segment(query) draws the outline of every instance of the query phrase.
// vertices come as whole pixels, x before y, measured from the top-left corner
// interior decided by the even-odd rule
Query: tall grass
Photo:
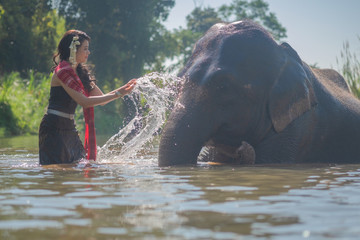
[[[349,85],[353,94],[359,98],[360,98],[360,62],[355,51],[353,54],[350,50],[349,42],[345,42],[343,45],[343,49],[341,52],[340,56],[340,60],[337,58],[336,60],[339,67],[340,64],[340,70],[339,70]],[[360,37],[358,37],[358,38],[360,42]]]
[[[23,79],[18,72],[14,72],[0,76],[0,137],[12,135],[37,134],[39,125],[48,103],[49,91],[50,83],[51,79],[50,75],[35,73],[33,71],[29,71],[27,78]]]

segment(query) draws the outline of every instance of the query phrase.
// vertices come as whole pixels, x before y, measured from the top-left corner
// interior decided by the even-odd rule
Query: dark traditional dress
[[[75,127],[75,123],[73,117],[77,104],[66,92],[63,87],[59,86],[57,87],[51,87],[48,110],[49,109],[57,111],[64,116],[60,116],[55,114],[49,113],[45,114],[41,122],[39,132],[39,154],[40,164],[44,165],[49,164],[71,163],[86,157],[86,153],[78,133]],[[68,117],[64,115],[68,113]]]
[[[57,87],[51,87],[47,114],[45,114],[41,122],[39,132],[39,162],[43,165],[50,164],[71,163],[86,157],[88,159],[96,160],[96,141],[94,121],[94,110],[92,107],[84,109],[84,115],[86,128],[85,131],[85,145],[83,146],[78,133],[75,127],[74,114],[77,104],[66,92],[63,87],[59,86]],[[68,62],[62,61],[55,69],[54,73],[67,86],[89,97],[89,93],[85,90],[81,81]]]

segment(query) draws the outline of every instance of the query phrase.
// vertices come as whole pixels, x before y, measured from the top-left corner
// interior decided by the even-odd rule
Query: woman
[[[96,141],[94,121],[94,106],[99,105],[103,105],[128,94],[132,91],[136,84],[136,79],[133,79],[123,86],[105,95],[96,84],[96,80],[91,74],[86,65],[87,59],[90,53],[89,48],[90,37],[86,33],[76,30],[68,30],[58,44],[57,52],[53,58],[55,65],[52,79],[48,109],[41,122],[39,132],[39,160],[41,165],[51,164],[70,163],[85,158],[92,160],[96,160]],[[85,131],[85,144],[83,146],[78,133],[75,127],[74,119],[74,115],[77,104],[83,107],[86,128]]]

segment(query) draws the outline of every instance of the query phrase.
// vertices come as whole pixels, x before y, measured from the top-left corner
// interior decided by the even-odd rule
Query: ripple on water
[[[254,191],[259,189],[256,187],[237,186],[222,186],[220,187],[207,187],[208,190],[216,190],[232,192],[245,191]]]
[[[67,209],[53,208],[36,207],[34,208],[29,208],[25,211],[27,215],[38,217],[62,217],[71,216],[75,216],[78,214],[74,211],[72,211]]]
[[[102,227],[101,227],[97,229],[97,232],[101,234],[112,235],[118,236],[119,235],[124,235],[128,233],[127,229],[121,228]]]
[[[43,220],[31,219],[29,220],[9,220],[1,221],[0,219],[0,229],[7,230],[12,230],[31,229],[37,229],[56,228],[62,228],[63,226],[62,222],[51,220]]]
[[[68,225],[79,226],[85,227],[86,226],[90,226],[92,222],[92,220],[90,219],[86,219],[72,218],[68,218],[64,220],[64,223]]]
[[[51,190],[43,189],[7,189],[5,190],[0,190],[0,193],[3,194],[11,195],[26,196],[39,196],[54,195],[58,195],[59,193],[60,192]]]

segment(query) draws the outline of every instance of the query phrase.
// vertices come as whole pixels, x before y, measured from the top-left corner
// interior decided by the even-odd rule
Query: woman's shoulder
[[[61,61],[60,63],[55,66],[57,67],[54,67],[54,71],[53,71],[55,75],[60,75],[64,72],[71,72],[73,70],[71,65],[66,61]]]
[[[60,80],[57,75],[53,73],[51,81],[51,87],[61,86]]]

